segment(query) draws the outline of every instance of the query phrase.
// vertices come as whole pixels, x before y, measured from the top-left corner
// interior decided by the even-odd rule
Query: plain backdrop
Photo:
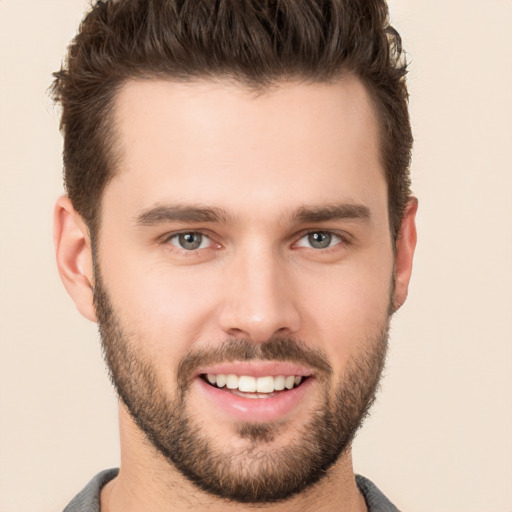
[[[393,321],[390,357],[378,402],[354,444],[355,469],[375,481],[401,510],[412,512],[512,512],[512,77],[512,0],[391,0],[392,21],[402,34],[411,64],[409,82],[415,143],[413,163],[414,190],[420,201],[418,222],[419,240],[409,300]],[[58,114],[45,93],[87,5],[85,0],[0,0],[0,337],[0,512],[59,512],[97,471],[119,464],[116,403],[101,358],[96,327],[80,317],[57,276],[51,235],[52,209],[61,189],[61,140],[58,130]]]

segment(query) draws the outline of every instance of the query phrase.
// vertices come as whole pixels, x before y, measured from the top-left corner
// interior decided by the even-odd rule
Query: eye
[[[326,231],[316,231],[308,233],[304,236],[298,241],[297,246],[302,247],[307,247],[317,249],[326,249],[334,246],[341,243],[343,241],[340,236],[330,232]]]
[[[172,235],[168,240],[171,244],[181,249],[188,251],[192,251],[200,249],[207,248],[211,244],[211,240],[205,235],[201,233],[197,232],[185,232]]]

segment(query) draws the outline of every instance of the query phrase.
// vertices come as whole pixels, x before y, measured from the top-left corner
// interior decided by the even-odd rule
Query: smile
[[[212,374],[208,373],[200,376],[211,385],[220,389],[225,388],[233,393],[246,398],[269,398],[275,396],[276,392],[287,390],[291,390],[301,384],[305,377],[301,376],[291,375],[266,376],[256,377],[248,375],[222,374]]]
[[[315,384],[317,379],[312,369],[298,363],[281,361],[228,361],[198,368],[194,376],[195,388],[205,400],[201,407],[220,419],[225,415],[230,420],[246,422],[264,422],[282,420],[298,413],[306,407],[309,400],[305,399],[317,388]]]

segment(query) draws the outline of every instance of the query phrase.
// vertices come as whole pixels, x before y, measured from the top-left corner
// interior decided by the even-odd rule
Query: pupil
[[[315,233],[311,233],[308,238],[310,243],[312,247],[321,249],[329,247],[332,237],[329,233],[321,232],[317,232]]]
[[[186,249],[193,250],[199,248],[201,244],[202,238],[201,234],[195,233],[187,233],[179,235],[179,241],[181,246]]]

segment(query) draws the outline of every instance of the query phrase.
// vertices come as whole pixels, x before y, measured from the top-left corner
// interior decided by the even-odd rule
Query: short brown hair
[[[116,169],[116,160],[112,108],[116,92],[130,78],[160,78],[181,81],[224,77],[258,90],[287,79],[312,82],[329,82],[348,72],[362,80],[371,95],[380,125],[381,155],[388,186],[388,202],[391,233],[396,239],[410,191],[410,176],[409,172],[412,137],[408,111],[408,95],[405,81],[406,67],[399,34],[389,25],[387,5],[384,0],[97,0],[81,23],[78,33],[69,46],[67,57],[52,86],[53,98],[62,105],[61,127],[64,137],[64,183],[69,197],[93,234],[98,227],[102,193]]]

